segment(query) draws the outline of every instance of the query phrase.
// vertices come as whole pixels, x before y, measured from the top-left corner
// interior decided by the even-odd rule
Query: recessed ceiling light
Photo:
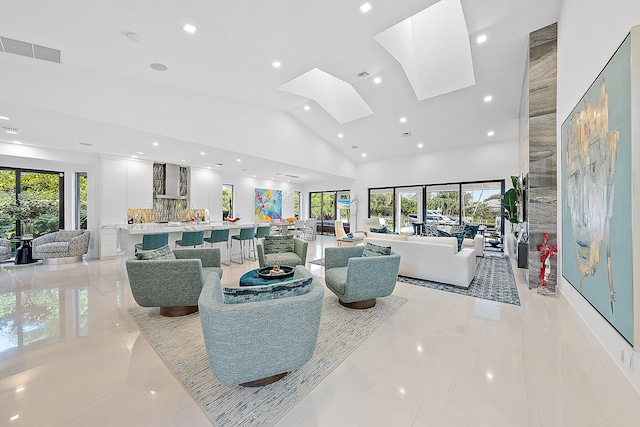
[[[5,132],[11,134],[15,135],[19,134],[19,132],[11,130],[5,130]]]
[[[356,145],[352,145],[351,147],[352,149],[356,149],[359,147]]]
[[[168,69],[166,65],[159,63],[153,63],[149,65],[153,70],[160,71],[165,71]]]
[[[272,64],[272,67],[275,68],[280,68],[282,64],[278,61],[274,61]]]
[[[10,118],[5,116],[0,116],[0,120],[8,120],[6,121],[10,120]]]
[[[253,178],[256,178],[256,175],[252,175]]]
[[[289,178],[287,181],[288,182],[290,182]]]
[[[407,121],[406,117],[402,117],[401,119],[400,117],[400,122],[403,123],[405,123]]]
[[[484,97],[484,102],[491,102],[492,100],[492,96],[490,95],[488,95]]]
[[[345,136],[341,133],[339,133],[338,136],[339,138],[343,138]]]
[[[417,146],[419,147],[417,148],[423,148],[423,144],[421,143],[420,142]]]
[[[137,155],[133,155],[130,157],[134,158],[138,158],[138,156]]]
[[[241,159],[239,158],[235,160],[238,162],[241,162]]]
[[[371,10],[372,7],[370,3],[367,2],[358,7],[360,9],[362,13],[365,13]]]
[[[381,82],[381,78],[379,77],[375,77],[373,80],[375,84],[380,84]]]
[[[310,110],[310,106],[309,105],[305,105],[304,108],[305,111],[309,111]]]
[[[494,131],[490,131],[486,134],[489,136],[494,136],[495,132]]]
[[[204,152],[200,152],[200,155],[204,155],[203,156],[207,154]]]
[[[14,140],[15,141],[11,141],[11,143],[18,145],[24,144],[20,141]]]
[[[212,169],[212,167],[210,166],[205,167],[208,169]]]
[[[362,157],[366,157],[368,155],[366,153],[362,153]]]
[[[137,154],[141,155],[145,154],[143,152],[139,151],[135,153],[137,153]]]
[[[487,38],[486,34],[483,34],[477,37],[477,43],[480,44],[486,42]]]
[[[186,24],[183,26],[183,30],[191,34],[195,33],[196,29],[196,27],[190,24]]]
[[[153,142],[152,145],[156,147],[160,145],[159,144],[158,142]]]
[[[181,162],[186,162],[186,159],[181,159]]]

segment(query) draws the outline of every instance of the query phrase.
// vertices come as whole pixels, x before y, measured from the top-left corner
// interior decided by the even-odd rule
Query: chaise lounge
[[[46,263],[65,263],[81,261],[83,256],[88,252],[90,237],[90,232],[86,230],[60,230],[35,238],[32,242],[32,257],[35,259],[41,259]]]

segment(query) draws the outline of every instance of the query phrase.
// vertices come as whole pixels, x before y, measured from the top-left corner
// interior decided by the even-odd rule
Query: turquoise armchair
[[[305,265],[306,261],[308,246],[308,242],[298,238],[293,238],[293,252],[265,253],[265,241],[270,240],[284,240],[293,236],[265,236],[262,242],[257,244],[257,249],[259,265],[261,268],[266,267],[272,267],[277,264],[286,266]]]
[[[373,307],[376,303],[376,298],[389,296],[394,290],[398,274],[400,262],[400,255],[394,252],[390,255],[363,257],[364,246],[354,246],[350,247],[325,248],[325,281],[328,288],[337,296],[343,306],[356,309],[364,309]]]

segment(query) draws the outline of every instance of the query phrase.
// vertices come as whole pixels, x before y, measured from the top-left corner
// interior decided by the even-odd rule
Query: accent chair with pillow
[[[198,311],[198,299],[204,285],[222,277],[223,271],[220,267],[220,248],[182,249],[172,251],[167,245],[161,248],[148,251],[139,251],[134,258],[126,260],[126,267],[132,293],[137,304],[143,307],[160,307],[160,315],[171,317],[186,315]]]
[[[372,308],[376,303],[376,298],[389,296],[393,292],[397,279],[400,263],[400,255],[391,251],[391,247],[383,247],[369,243],[364,246],[325,248],[325,281],[328,288],[339,298],[340,304],[348,308],[361,309]]]
[[[286,266],[305,265],[308,246],[308,242],[304,240],[297,238],[292,235],[284,236],[265,236],[261,242],[257,244],[258,259],[260,267],[272,267],[277,264]]]
[[[210,367],[220,382],[227,385],[262,386],[279,380],[289,372],[300,369],[312,356],[316,347],[325,288],[302,266],[296,266],[291,280],[266,286],[248,287],[222,287],[218,278],[207,282],[203,288],[198,302],[205,345]]]
[[[35,259],[41,259],[45,262],[55,262],[59,263],[79,261],[88,252],[90,237],[90,232],[86,230],[59,230],[59,231],[46,234],[36,238],[32,242],[32,257]]]

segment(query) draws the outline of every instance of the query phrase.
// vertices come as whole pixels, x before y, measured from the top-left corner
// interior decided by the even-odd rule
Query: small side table
[[[16,265],[33,263],[35,262],[32,257],[32,248],[31,243],[34,238],[21,238],[20,240],[21,246],[18,247],[16,251],[15,262]]]
[[[344,238],[342,239],[337,239],[337,245],[338,247],[345,246],[354,246],[361,242],[365,239],[359,238]]]

